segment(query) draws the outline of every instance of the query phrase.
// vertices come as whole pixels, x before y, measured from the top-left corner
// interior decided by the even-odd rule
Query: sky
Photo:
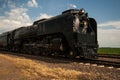
[[[24,26],[30,25],[35,21],[44,18],[49,18],[54,16],[59,15],[64,11],[70,9],[79,9],[84,8],[86,12],[88,12],[89,17],[95,18],[97,22],[98,28],[98,39],[99,47],[119,47],[120,49],[120,4],[120,0],[0,0],[0,33],[1,33],[15,29],[19,27]]]

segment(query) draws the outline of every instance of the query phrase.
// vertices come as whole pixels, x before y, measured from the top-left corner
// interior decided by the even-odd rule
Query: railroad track
[[[120,68],[120,61],[114,61],[110,60],[109,62],[109,60],[99,59],[91,59],[93,60],[89,59],[75,59],[71,61],[79,62],[77,63],[83,62],[84,64],[88,63],[91,64],[95,64],[99,66],[100,65],[102,65],[106,67],[111,67]]]
[[[111,58],[115,58],[120,59],[120,55],[109,55],[101,54],[97,56],[102,57]]]
[[[120,68],[120,62],[114,62],[101,60],[88,60],[83,62],[87,63],[100,65],[103,65],[107,67],[111,67]]]
[[[120,68],[120,61],[115,62],[117,61],[110,61],[112,60],[108,61],[110,60],[107,61],[103,59],[99,60],[101,59],[91,59],[93,60],[89,59],[81,59],[77,58],[73,59],[69,59],[64,57],[58,56],[50,56],[52,57],[44,56],[38,56],[34,55],[22,54],[18,53],[20,54],[17,53],[9,52],[2,52],[2,53],[15,55],[18,56],[20,56],[28,58],[37,60],[41,60],[41,58],[51,58],[56,60],[53,60],[53,63],[55,61],[60,62],[64,61],[62,62],[74,62],[86,64],[87,63],[92,64],[103,65],[107,67],[111,67]],[[57,61],[60,60],[62,61]],[[44,59],[44,60],[45,60],[46,59]]]

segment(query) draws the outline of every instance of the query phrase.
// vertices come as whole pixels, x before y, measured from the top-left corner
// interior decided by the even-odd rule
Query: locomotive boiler
[[[97,58],[97,50],[98,46],[97,35],[97,24],[95,19],[93,18],[88,17],[88,15],[85,11],[84,9],[71,9],[63,12],[61,13],[63,14],[50,18],[46,19],[42,19],[34,22],[33,24],[34,25],[21,27],[12,31],[8,32],[5,33],[0,35],[0,49],[4,50],[21,52],[26,53],[40,55],[45,55],[47,56],[52,55],[63,56],[71,58],[74,58],[78,56],[84,58]]]

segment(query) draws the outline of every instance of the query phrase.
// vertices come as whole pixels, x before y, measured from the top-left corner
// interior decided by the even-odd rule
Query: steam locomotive
[[[51,18],[38,20],[34,22],[33,23],[32,25],[28,26],[24,26],[11,31],[10,31],[0,34],[0,50],[4,50],[18,52],[26,53],[30,54],[41,55],[49,56],[50,55],[64,56],[70,58],[74,58],[78,56],[83,58],[87,58],[92,59],[97,58],[98,41],[97,40],[97,24],[95,19],[94,18],[90,18],[88,17],[88,13],[86,13],[84,9],[70,9],[63,12],[62,13],[62,14]]]

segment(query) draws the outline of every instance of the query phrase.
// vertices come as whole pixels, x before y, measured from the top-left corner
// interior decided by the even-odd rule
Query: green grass
[[[102,54],[115,55],[120,55],[120,48],[99,48],[98,50],[98,54]]]

